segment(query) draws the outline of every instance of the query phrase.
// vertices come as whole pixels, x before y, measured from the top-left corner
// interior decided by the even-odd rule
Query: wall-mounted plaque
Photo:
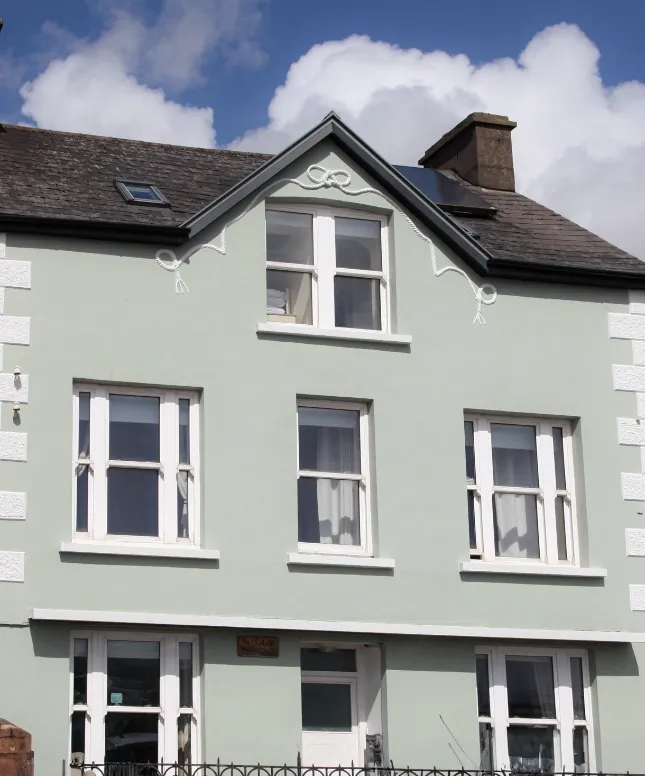
[[[237,637],[237,654],[241,657],[279,657],[279,638],[272,636],[263,636],[246,635]]]

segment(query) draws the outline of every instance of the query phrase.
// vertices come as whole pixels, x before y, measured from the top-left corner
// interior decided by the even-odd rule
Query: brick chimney
[[[464,179],[475,185],[495,190],[514,191],[515,187],[511,137],[511,132],[517,125],[504,116],[482,113],[472,113],[430,147],[418,162],[422,167],[453,170]]]

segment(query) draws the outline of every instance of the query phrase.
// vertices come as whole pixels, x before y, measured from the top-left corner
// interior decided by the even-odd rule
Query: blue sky
[[[395,163],[415,163],[425,148],[473,109],[504,114],[519,123],[512,136],[519,189],[645,258],[645,220],[640,216],[645,202],[645,56],[641,39],[645,23],[645,3],[634,0],[384,0],[58,0],[5,0],[0,11],[6,22],[0,38],[0,120],[49,128],[184,144],[278,151],[333,108],[378,151]]]

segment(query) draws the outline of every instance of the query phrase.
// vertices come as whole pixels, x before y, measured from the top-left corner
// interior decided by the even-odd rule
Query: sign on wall
[[[237,654],[241,657],[279,657],[279,638],[272,636],[263,636],[246,635],[237,637]]]

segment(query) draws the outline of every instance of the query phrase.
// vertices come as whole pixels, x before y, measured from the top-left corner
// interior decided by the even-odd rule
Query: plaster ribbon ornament
[[[334,188],[349,196],[358,196],[364,194],[373,194],[382,198],[398,211],[417,236],[429,246],[431,262],[434,276],[439,277],[449,272],[454,272],[464,277],[470,288],[476,303],[476,311],[473,323],[486,324],[482,311],[482,306],[495,304],[498,290],[492,284],[487,283],[477,286],[463,269],[450,265],[438,269],[436,248],[433,242],[391,198],[382,192],[369,186],[351,190],[352,175],[345,169],[328,169],[320,165],[315,164],[308,167],[306,173],[309,182],[303,182],[295,178],[286,178],[277,180],[262,189],[239,215],[225,224],[219,235],[219,244],[214,242],[197,245],[190,248],[179,258],[171,249],[162,249],[156,252],[156,261],[162,269],[175,274],[175,293],[189,292],[188,287],[181,276],[180,269],[194,254],[203,249],[215,250],[222,255],[226,254],[226,230],[240,220],[263,198],[273,191],[288,183],[294,184],[307,191]]]

